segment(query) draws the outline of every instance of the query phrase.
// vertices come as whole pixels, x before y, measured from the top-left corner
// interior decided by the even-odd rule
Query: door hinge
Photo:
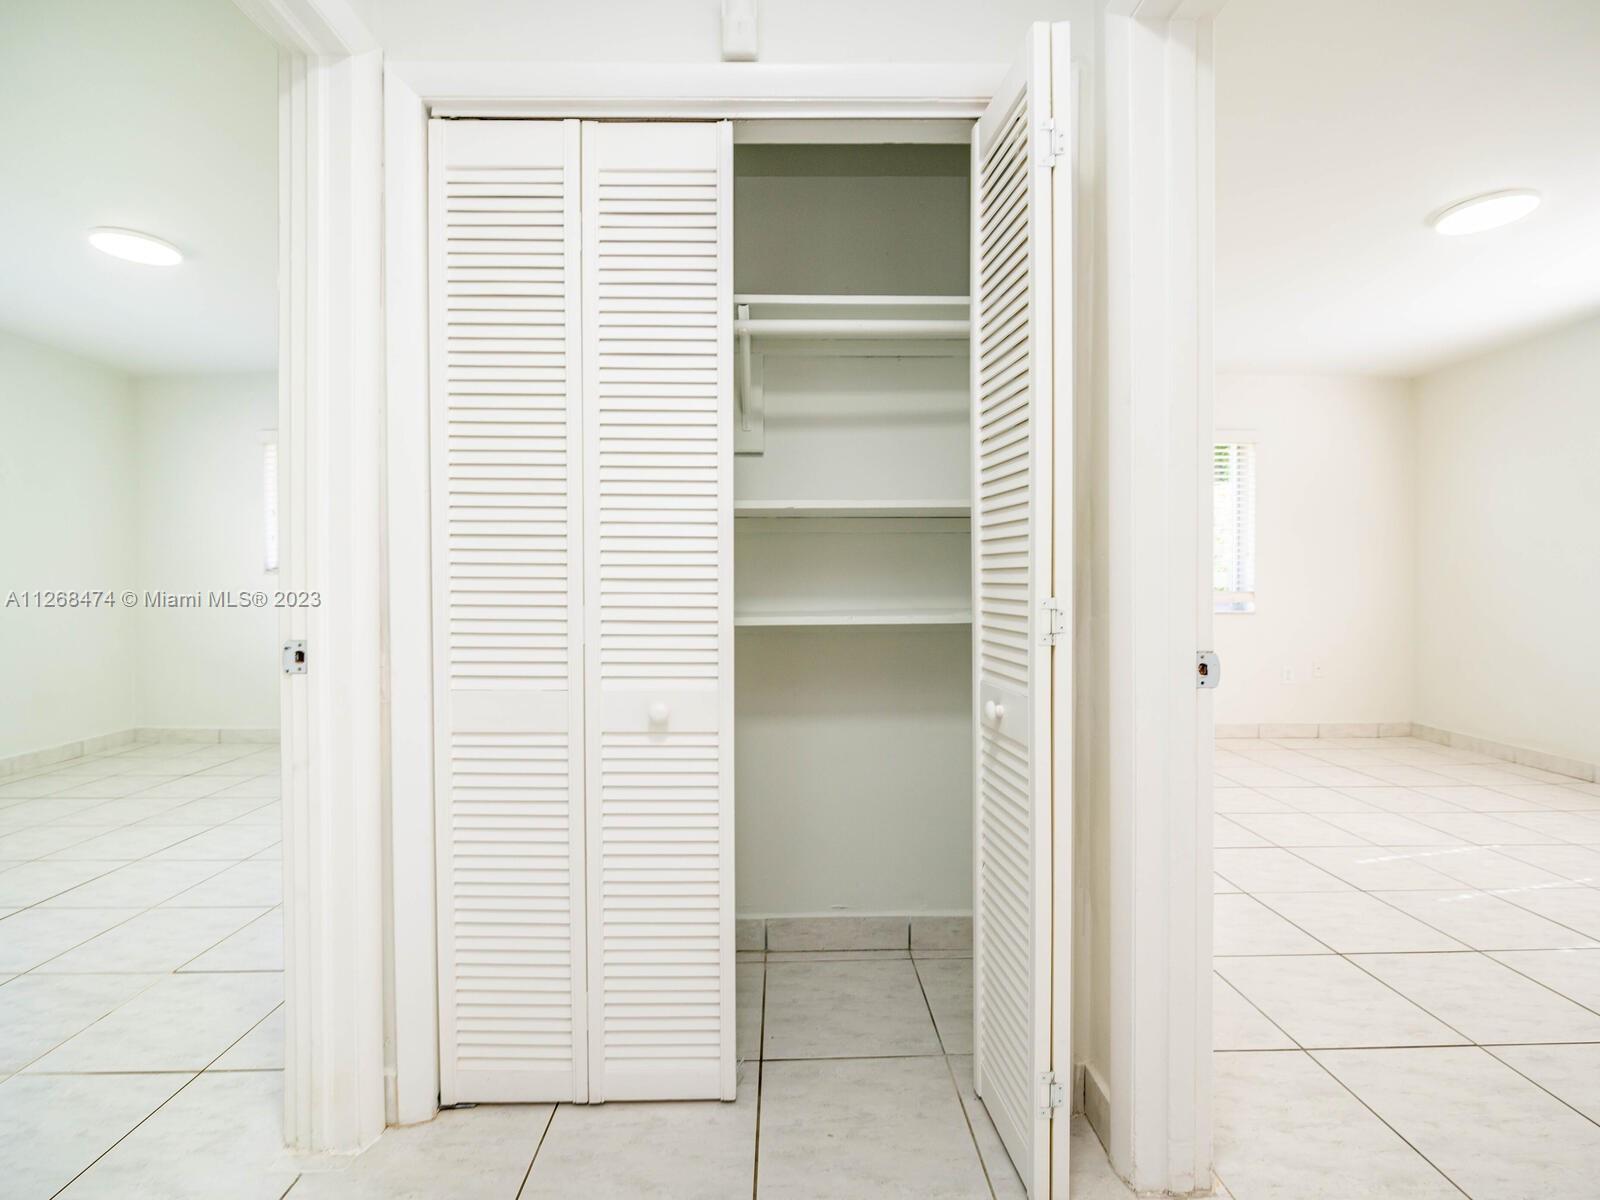
[[[282,669],[285,674],[308,674],[307,642],[302,639],[286,641],[283,645],[282,660]]]
[[[1066,1091],[1064,1083],[1058,1080],[1055,1071],[1047,1071],[1040,1075],[1040,1103],[1041,1115],[1053,1119],[1057,1111],[1066,1104]]]
[[[1196,655],[1196,687],[1202,689],[1214,689],[1220,685],[1221,677],[1220,656],[1214,651],[1198,651]]]
[[[1050,597],[1043,600],[1042,644],[1049,646],[1057,646],[1067,634],[1067,617],[1065,608],[1057,597]]]
[[[1053,167],[1067,155],[1067,129],[1053,117],[1047,117],[1041,121],[1039,150],[1041,166]]]

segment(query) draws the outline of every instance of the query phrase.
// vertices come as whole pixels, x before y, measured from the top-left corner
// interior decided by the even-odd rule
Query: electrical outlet
[[[1320,680],[1324,677],[1324,664],[1320,661],[1314,661],[1312,665],[1312,678]]]
[[[1294,668],[1286,666],[1281,670],[1281,682],[1285,684],[1291,684],[1295,683],[1296,675]]]

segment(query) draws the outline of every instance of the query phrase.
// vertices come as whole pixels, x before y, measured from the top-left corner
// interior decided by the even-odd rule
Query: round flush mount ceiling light
[[[1430,217],[1429,222],[1438,234],[1449,236],[1457,236],[1481,232],[1509,224],[1526,216],[1538,207],[1541,198],[1537,192],[1529,189],[1512,189],[1482,195],[1453,204]]]
[[[181,263],[183,255],[175,246],[161,239],[133,230],[111,227],[99,227],[89,230],[88,240],[92,246],[108,255],[134,263],[153,266],[172,266]]]

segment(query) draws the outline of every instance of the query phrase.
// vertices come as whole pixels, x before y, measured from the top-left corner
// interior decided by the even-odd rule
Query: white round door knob
[[[984,712],[986,719],[992,723],[997,723],[1004,719],[1005,711],[1005,706],[991,699],[984,702]]]
[[[648,709],[648,717],[650,722],[655,725],[665,724],[669,716],[669,709],[667,704],[663,702],[653,702]]]

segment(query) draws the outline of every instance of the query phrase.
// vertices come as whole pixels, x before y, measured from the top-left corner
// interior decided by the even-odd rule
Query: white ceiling
[[[1600,307],[1600,0],[1228,0],[1217,23],[1217,362],[1222,368],[1413,375]],[[1520,224],[1473,236],[1442,238],[1423,223],[1430,213],[1468,196],[1516,186],[1542,191],[1543,205]]]
[[[136,373],[270,369],[276,362],[277,50],[228,0],[0,0],[0,156],[6,180],[0,205],[0,327]],[[109,258],[86,245],[85,231],[99,225],[132,227],[174,242],[187,257],[177,268],[144,268]]]

